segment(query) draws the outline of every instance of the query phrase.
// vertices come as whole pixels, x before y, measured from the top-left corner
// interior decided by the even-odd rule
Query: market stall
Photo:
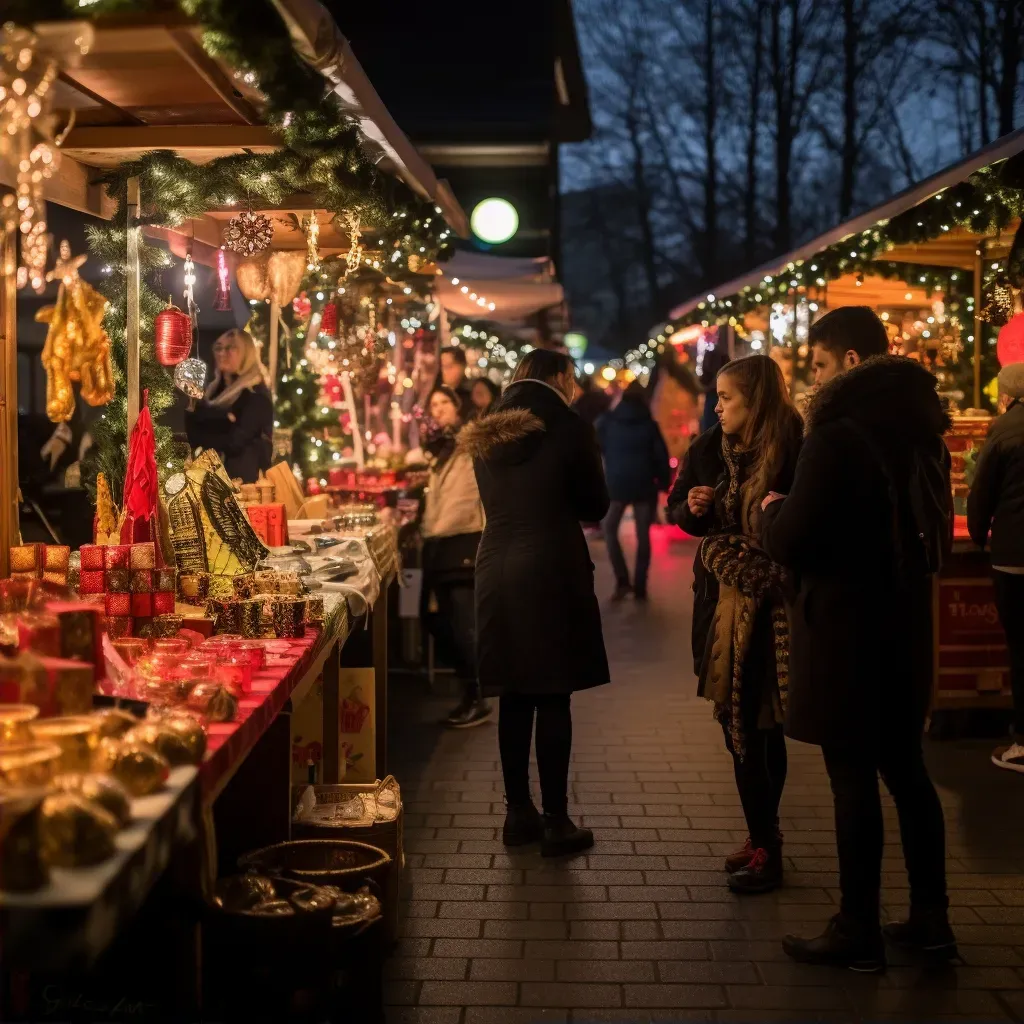
[[[778,359],[798,401],[808,384],[808,329],[826,310],[845,305],[867,305],[876,310],[888,329],[892,352],[919,360],[936,374],[939,392],[954,419],[947,441],[952,457],[953,504],[960,517],[954,553],[935,583],[934,707],[939,711],[1011,707],[1008,656],[996,612],[986,556],[969,541],[964,518],[971,465],[984,442],[996,403],[995,376],[1000,365],[1024,359],[1024,316],[1021,298],[1024,281],[1024,131],[1015,131],[961,162],[787,254],[680,305],[641,348],[626,358],[649,362],[678,334],[694,328],[732,327],[741,342],[736,352],[763,351]]]
[[[395,908],[390,886],[351,891],[349,884],[401,866],[400,850],[375,853],[365,865],[320,872],[336,889],[298,888],[284,853],[263,865],[262,889],[231,881],[240,855],[288,841],[295,809],[294,781],[330,786],[347,778],[373,788],[386,773],[386,606],[398,570],[394,527],[378,510],[304,495],[287,463],[250,484],[230,479],[215,451],[185,450],[160,418],[174,403],[201,397],[207,368],[192,350],[199,314],[193,292],[196,265],[214,267],[220,292],[248,284],[271,313],[263,341],[272,383],[288,375],[290,352],[279,315],[307,287],[344,295],[359,274],[388,263],[392,280],[446,254],[450,234],[466,230],[459,206],[393,124],[331,19],[317,3],[280,0],[231,9],[202,3],[126,12],[126,4],[91,4],[90,19],[35,22],[30,4],[0,34],[0,83],[14,99],[0,110],[5,129],[0,155],[4,268],[0,349],[4,388],[0,482],[0,926],[5,942],[5,1011],[13,1018],[38,1015],[48,984],[109,985],[111,964],[145,943],[173,948],[172,960],[132,966],[131,986],[166,1010],[195,1013],[203,1001],[200,932],[300,936],[325,925],[349,964],[361,963],[362,936]],[[48,375],[47,414],[55,424],[68,420],[77,401],[101,408],[92,462],[82,470],[95,490],[94,542],[73,553],[62,543],[22,544],[19,536],[16,307],[18,287],[42,289],[56,287],[43,360]],[[47,200],[107,219],[90,231],[90,257],[105,261],[110,285],[98,291],[77,274],[84,259],[63,246],[54,266],[45,240]],[[352,360],[338,360],[355,437],[360,438],[357,375],[379,370],[380,331],[349,323]],[[335,832],[358,818],[351,793]],[[154,291],[153,272],[162,290],[181,293],[181,310]],[[402,813],[395,789],[389,819]]]

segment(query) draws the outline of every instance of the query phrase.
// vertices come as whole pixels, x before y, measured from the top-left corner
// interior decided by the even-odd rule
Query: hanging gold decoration
[[[72,257],[69,244],[64,240],[60,247],[60,260],[45,279],[60,281],[56,304],[38,310],[36,321],[50,324],[41,359],[47,375],[47,415],[52,422],[65,422],[73,416],[75,402],[72,382],[80,382],[82,398],[92,407],[107,404],[113,397],[114,389],[109,338],[101,325],[108,304],[107,299],[79,277],[78,271],[86,256]]]
[[[224,242],[232,251],[241,255],[251,257],[261,252],[269,246],[273,238],[273,227],[270,220],[264,215],[255,212],[250,208],[230,219],[224,234]]]
[[[309,273],[319,273],[321,269],[321,261],[319,251],[319,226],[315,210],[311,212],[306,223],[307,260],[306,268]]]
[[[361,240],[360,218],[358,212],[348,211],[342,217],[343,222],[348,229],[349,235],[349,249],[346,255],[346,269],[343,279],[347,279],[353,272],[359,269],[364,249]]]
[[[236,268],[236,279],[239,289],[247,300],[254,301],[262,301],[270,297],[270,290],[268,278],[268,258],[265,254],[239,262]]]
[[[271,254],[267,264],[267,283],[270,300],[283,308],[289,305],[297,296],[306,272],[306,258],[301,251],[277,251]]]
[[[17,275],[19,288],[29,284],[38,293],[44,290],[48,243],[44,193],[45,183],[58,168],[60,159],[59,147],[69,127],[58,137],[54,117],[50,112],[53,85],[59,71],[57,58],[43,49],[40,38],[32,31],[9,22],[0,27],[0,163],[8,165],[15,183],[15,196],[5,198],[3,205],[3,225],[6,231],[16,225],[21,235],[21,263]],[[74,23],[47,33],[47,42],[58,51],[65,52],[71,62],[88,51],[92,38],[92,28]]]

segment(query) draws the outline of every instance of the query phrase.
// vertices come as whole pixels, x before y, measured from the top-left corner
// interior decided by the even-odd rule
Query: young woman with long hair
[[[715,716],[722,724],[749,833],[746,845],[725,860],[730,888],[738,892],[766,892],[782,882],[781,834],[777,817],[788,765],[782,723],[786,703],[788,670],[788,627],[783,599],[784,573],[760,548],[761,502],[770,490],[785,493],[790,486],[801,441],[801,421],[788,396],[780,367],[768,356],[754,355],[725,364],[717,376],[717,410],[719,424],[700,436],[691,447],[669,499],[669,518],[691,535],[703,537],[694,564],[693,654],[700,694],[715,703]]]
[[[458,446],[472,456],[486,520],[475,569],[479,676],[484,696],[499,696],[499,746],[508,810],[503,831],[505,845],[514,846],[540,841],[544,857],[577,853],[594,844],[590,830],[579,828],[568,817],[568,777],[572,738],[571,693],[610,682],[591,560],[581,523],[602,521],[610,504],[594,430],[570,408],[576,389],[574,364],[568,355],[538,348],[522,359],[512,382],[489,414],[463,427]],[[542,818],[532,802],[528,771],[534,732],[543,809]]]

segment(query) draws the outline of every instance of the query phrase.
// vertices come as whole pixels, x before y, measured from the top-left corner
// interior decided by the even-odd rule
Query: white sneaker
[[[997,749],[992,755],[991,760],[998,767],[1018,772],[1024,773],[1024,745],[1015,742],[1011,746]]]

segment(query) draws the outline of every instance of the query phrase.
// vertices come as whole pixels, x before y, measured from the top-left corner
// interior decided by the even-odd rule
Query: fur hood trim
[[[475,459],[488,457],[495,449],[520,442],[528,436],[546,429],[544,422],[529,409],[513,408],[495,412],[469,423],[460,431],[457,441],[457,449]]]
[[[807,433],[824,424],[844,419],[852,420],[898,445],[903,438],[910,439],[944,434],[951,424],[937,395],[935,377],[919,363],[904,356],[879,356],[867,360],[821,387],[808,404],[805,416],[805,428]]]

